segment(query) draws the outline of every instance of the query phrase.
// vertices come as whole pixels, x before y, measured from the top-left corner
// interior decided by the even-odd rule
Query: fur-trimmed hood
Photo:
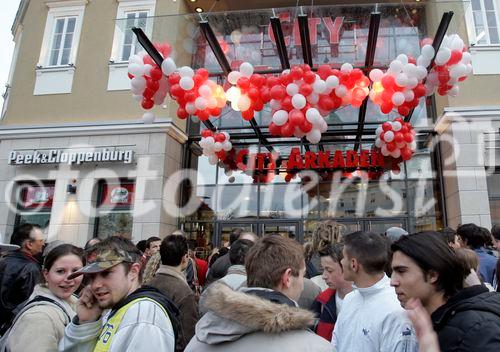
[[[275,303],[244,292],[249,289],[245,288],[240,291],[235,291],[223,284],[215,283],[207,293],[206,303],[207,312],[196,326],[196,336],[200,342],[208,344],[215,344],[237,340],[243,336],[254,332],[279,333],[294,330],[304,330],[314,321],[314,314],[301,308]]]

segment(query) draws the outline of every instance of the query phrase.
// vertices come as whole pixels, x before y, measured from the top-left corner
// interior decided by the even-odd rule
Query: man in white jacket
[[[65,335],[59,345],[59,351],[96,351],[101,352],[152,351],[173,352],[175,344],[175,331],[177,310],[164,295],[155,289],[148,287],[140,288],[141,278],[141,266],[140,262],[141,254],[129,240],[117,237],[111,237],[96,245],[95,250],[96,257],[95,261],[74,273],[72,277],[83,274],[89,275],[90,285],[83,290],[77,306],[77,317],[65,328]]]
[[[345,280],[354,282],[354,291],[346,295],[344,302],[333,332],[332,343],[339,352],[361,351],[366,352],[418,352],[418,347],[413,327],[405,312],[401,307],[394,290],[390,285],[390,279],[384,274],[384,268],[388,261],[388,246],[384,238],[376,234],[367,232],[355,232],[344,237],[343,259],[341,263]]]

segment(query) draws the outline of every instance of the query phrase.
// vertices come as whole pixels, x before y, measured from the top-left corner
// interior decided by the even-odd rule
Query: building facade
[[[495,158],[500,124],[500,98],[495,90],[500,82],[498,63],[500,56],[499,28],[500,2],[496,0],[461,2],[439,1],[385,4],[332,4],[314,2],[315,7],[295,7],[287,1],[253,1],[237,4],[228,1],[86,0],[22,0],[12,30],[16,45],[0,123],[0,193],[5,195],[0,204],[0,231],[6,241],[15,225],[28,220],[42,225],[49,239],[62,239],[81,245],[94,236],[122,234],[136,241],[155,235],[163,236],[180,227],[203,248],[209,243],[219,244],[233,227],[242,227],[257,233],[278,232],[305,242],[319,221],[330,220],[344,224],[346,231],[366,229],[381,232],[389,226],[400,226],[412,231],[441,228],[471,222],[487,227],[500,221],[500,179]],[[212,26],[232,68],[247,60],[262,70],[274,70],[281,65],[270,34],[269,17],[280,16],[288,43],[290,64],[302,63],[301,43],[293,24],[298,10],[310,14],[314,64],[349,62],[363,67],[370,13],[377,10],[383,14],[374,63],[385,68],[400,52],[418,56],[421,39],[434,36],[443,11],[455,11],[448,33],[458,33],[464,38],[473,57],[474,74],[462,83],[458,97],[437,97],[422,101],[411,119],[418,132],[419,149],[414,158],[403,165],[399,173],[387,171],[378,181],[322,175],[314,184],[295,179],[287,183],[279,173],[270,181],[257,180],[255,174],[224,170],[223,165],[210,165],[198,146],[201,125],[198,121],[177,119],[175,102],[169,99],[153,110],[157,120],[149,125],[141,122],[143,111],[131,95],[127,73],[128,57],[142,49],[129,29],[140,26],[152,41],[171,43],[178,66],[206,67],[220,80],[220,66],[200,32],[198,22],[205,19]],[[358,126],[358,109],[345,108],[334,112],[327,120],[332,137],[321,142],[324,151],[347,150],[353,147]],[[217,128],[232,133],[234,145],[257,153],[266,149],[239,113],[224,111],[221,118],[212,121]],[[369,104],[361,148],[371,148],[375,127],[388,118]],[[277,151],[286,156],[293,147],[318,151],[300,140],[269,139]],[[191,183],[178,183],[179,169],[193,168]],[[269,125],[269,110],[255,116],[258,126]]]

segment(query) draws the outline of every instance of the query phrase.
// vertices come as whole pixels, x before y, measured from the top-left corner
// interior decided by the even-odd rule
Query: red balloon
[[[389,122],[384,122],[382,125],[382,129],[385,131],[389,131],[392,130],[392,124]]]
[[[406,116],[410,113],[411,109],[407,106],[406,105],[402,105],[398,107],[398,113],[404,116]]]
[[[401,149],[401,156],[404,161],[410,160],[412,156],[413,152],[409,148],[405,147]]]
[[[449,72],[447,71],[442,71],[438,73],[438,78],[440,83],[444,84],[448,82],[450,79]]]
[[[177,116],[181,119],[186,119],[190,116],[189,115],[183,107],[178,107],[177,112]]]
[[[258,98],[254,101],[253,101],[251,105],[253,110],[257,111],[261,111],[264,107],[264,104],[262,100]]]
[[[160,68],[158,67],[153,67],[155,68],[151,69],[150,74],[151,79],[152,79],[156,81],[160,80],[162,78],[163,74]]]
[[[152,58],[148,55],[146,55],[143,59],[144,64],[150,64],[152,66],[156,65]]]
[[[201,76],[204,80],[207,80],[209,77],[209,72],[208,70],[204,68],[201,68],[196,71],[196,74]]]
[[[357,108],[361,107],[361,106],[363,102],[363,100],[361,100],[353,98],[351,102],[351,104],[352,106]]]
[[[194,91],[189,91],[185,93],[184,97],[187,102],[191,102],[195,101],[198,96],[197,95]]]
[[[129,79],[133,79],[134,77],[135,76],[130,73],[128,73],[128,75]]]
[[[362,78],[363,76],[363,72],[359,68],[355,68],[350,72],[350,76],[352,80],[356,81]]]
[[[251,109],[245,110],[247,111],[242,111],[242,115],[243,119],[247,121],[251,120],[254,116],[254,110],[250,108]]]
[[[146,87],[143,93],[143,97],[147,99],[152,99],[153,95],[154,96],[155,93],[156,92],[151,89],[147,87]]]
[[[297,127],[301,126],[303,123],[303,122],[305,119],[304,113],[300,110],[296,109],[293,109],[289,114],[289,120],[291,124]]]
[[[330,66],[326,64],[323,64],[318,67],[317,73],[320,77],[322,80],[326,80],[327,77],[331,75],[331,71],[332,71]]]
[[[269,126],[269,133],[272,135],[276,136],[280,136],[281,134],[281,127],[277,125],[273,122],[271,122]]]
[[[265,103],[269,102],[271,98],[270,94],[270,90],[267,87],[263,86],[260,91],[260,95],[263,102]]]
[[[419,98],[425,96],[426,91],[425,86],[424,84],[419,84],[412,90],[414,91],[414,95]]]
[[[456,64],[461,61],[462,57],[462,51],[458,50],[452,50],[450,58],[447,63],[448,65],[452,65]]]
[[[152,109],[154,105],[154,101],[150,99],[144,98],[141,104],[142,107],[147,110]]]
[[[201,131],[201,136],[205,138],[209,137],[210,136],[214,136],[214,132],[208,129],[205,129]]]
[[[318,106],[322,109],[327,111],[331,111],[334,107],[334,103],[332,99],[329,96],[325,95],[320,95],[319,101],[318,102]]]
[[[206,80],[203,76],[197,73],[193,76],[193,80],[195,84],[196,87],[198,87],[203,84]]]
[[[392,151],[396,150],[396,144],[394,142],[390,142],[386,144],[386,147],[389,152],[394,152]]]
[[[310,71],[305,73],[303,79],[305,83],[310,84],[314,83],[314,82],[316,79],[315,73]]]
[[[223,143],[226,139],[226,136],[222,133],[217,133],[216,135],[215,133],[214,140],[217,142]]]
[[[291,68],[291,72],[290,73],[291,77],[295,80],[300,80],[302,77],[304,73],[303,69],[298,66],[295,66]]]
[[[267,80],[266,85],[270,88],[271,88],[281,83],[280,82],[278,78],[279,77],[274,76],[270,76],[266,78],[268,79]]]
[[[411,143],[413,140],[413,135],[410,133],[405,133],[403,136],[404,141],[407,143]]]
[[[221,114],[222,110],[220,109],[222,108],[216,107],[212,109],[211,108],[209,114],[212,116],[217,117]]]
[[[274,85],[270,90],[270,96],[272,99],[279,100],[283,99],[286,95],[286,90],[283,86],[279,85]]]
[[[291,111],[293,108],[292,101],[291,103],[291,98],[290,96],[286,96],[282,101],[281,106],[282,104],[282,109],[286,110],[287,111]]]
[[[299,93],[306,97],[310,95],[312,92],[313,91],[312,86],[306,83],[304,83],[300,86],[299,91]]]
[[[254,100],[260,98],[260,93],[258,89],[254,87],[250,87],[248,90],[247,94],[251,100]]]
[[[154,92],[156,92],[159,88],[159,82],[152,79],[148,79],[147,82],[146,87],[150,89]]]
[[[400,143],[404,141],[404,135],[399,131],[394,133],[394,139],[395,143]]]
[[[392,111],[393,107],[393,106],[392,102],[384,101],[380,107],[382,113],[384,114],[388,114]]]
[[[209,114],[207,110],[197,110],[195,114],[196,114],[201,121],[204,121],[209,119]]]
[[[403,125],[399,132],[400,132],[404,135],[403,136],[407,133],[409,132],[409,130],[407,126]]]
[[[281,126],[281,133],[283,137],[292,137],[294,133],[295,129],[295,126],[289,122],[288,122]]]
[[[180,80],[181,77],[180,76],[178,73],[174,73],[169,76],[168,75],[168,80],[171,85],[178,84]]]
[[[381,81],[382,85],[385,89],[394,89],[395,83],[395,79],[393,76],[389,75],[385,75],[382,79]]]
[[[259,88],[265,84],[266,83],[266,79],[263,75],[257,74],[252,74],[252,77],[251,75],[250,80],[251,84],[252,84]]]
[[[313,125],[306,119],[304,119],[300,128],[303,131],[301,132],[307,133],[311,131],[313,127]]]
[[[250,82],[249,78],[245,77],[240,77],[237,82],[238,87],[239,87],[244,90],[247,90],[250,86]]]

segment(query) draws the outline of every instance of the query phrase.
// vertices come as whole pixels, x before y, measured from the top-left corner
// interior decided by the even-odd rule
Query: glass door
[[[369,231],[380,234],[384,234],[387,229],[391,227],[399,227],[408,230],[407,223],[406,219],[402,218],[389,218],[387,219],[367,220],[365,224],[366,226],[366,230]]]
[[[257,227],[255,223],[219,223],[219,236],[218,238],[220,246],[229,246],[229,240],[231,232],[235,229],[240,228],[245,232],[252,232],[257,234]]]
[[[292,239],[299,240],[299,222],[266,222],[261,225],[261,236],[268,234],[278,234],[281,236],[287,237]]]

